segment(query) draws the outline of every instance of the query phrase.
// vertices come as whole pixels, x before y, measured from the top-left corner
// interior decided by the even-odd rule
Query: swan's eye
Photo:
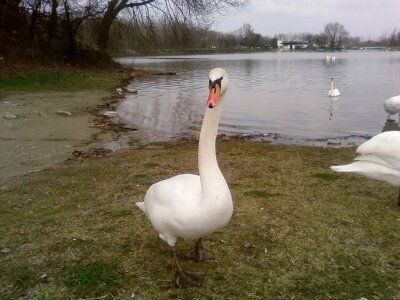
[[[216,85],[218,85],[220,89],[221,89],[221,88],[223,77],[220,78],[213,81],[212,82],[210,78],[209,81],[209,88],[210,90],[214,88],[215,88]]]

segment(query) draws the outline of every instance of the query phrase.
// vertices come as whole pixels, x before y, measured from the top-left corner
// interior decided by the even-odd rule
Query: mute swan
[[[205,251],[202,244],[202,237],[223,228],[230,221],[233,211],[233,205],[230,191],[217,163],[215,145],[222,105],[222,96],[228,88],[228,75],[222,68],[214,68],[209,73],[209,93],[206,111],[204,116],[199,139],[198,158],[199,175],[186,174],[180,175],[155,183],[148,189],[143,202],[135,203],[147,216],[158,233],[160,238],[166,242],[170,248],[174,267],[174,279],[177,286],[182,287],[198,286],[205,274],[191,273],[183,270],[178,261],[175,246],[178,237],[198,240],[190,256],[198,261],[213,259],[213,256]]]
[[[341,94],[338,89],[334,88],[334,79],[335,78],[331,77],[331,87],[329,91],[328,92],[328,96],[334,97],[338,96],[342,95]]]
[[[390,115],[400,114],[400,95],[398,95],[385,100],[384,103],[384,108],[385,110],[388,114],[388,120],[390,117]]]
[[[384,181],[395,186],[400,187],[400,131],[388,131],[379,134],[362,144],[357,148],[356,152],[360,154],[359,156],[355,158],[355,162],[347,165],[335,166],[331,166],[331,170],[338,172],[346,172],[359,174],[371,179]],[[400,191],[399,189],[398,203],[400,206]]]

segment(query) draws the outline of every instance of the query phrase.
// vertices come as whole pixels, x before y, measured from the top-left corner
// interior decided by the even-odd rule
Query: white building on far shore
[[[277,44],[278,49],[289,51],[292,51],[300,49],[306,49],[308,46],[308,42],[306,41],[285,41],[279,40],[278,39]]]

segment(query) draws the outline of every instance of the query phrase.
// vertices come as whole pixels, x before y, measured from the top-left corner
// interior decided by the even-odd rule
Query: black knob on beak
[[[211,110],[214,106],[213,106],[211,102],[208,106]]]

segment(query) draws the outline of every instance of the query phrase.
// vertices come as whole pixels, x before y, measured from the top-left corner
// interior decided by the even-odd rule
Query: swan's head
[[[226,72],[224,69],[220,68],[213,68],[209,73],[209,96],[207,101],[207,105],[209,108],[213,108],[217,105],[220,98],[226,91],[228,89],[229,83],[228,77]]]

